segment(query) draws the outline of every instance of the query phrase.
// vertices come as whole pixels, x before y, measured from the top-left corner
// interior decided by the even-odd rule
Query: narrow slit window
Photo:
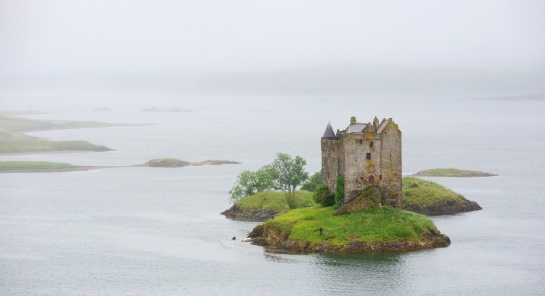
[[[370,141],[369,146],[371,149],[373,146],[373,141]]]
[[[359,140],[359,144],[362,144],[363,142],[363,140]]]

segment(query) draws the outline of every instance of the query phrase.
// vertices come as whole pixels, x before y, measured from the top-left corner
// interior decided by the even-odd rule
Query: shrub
[[[344,188],[344,181],[342,173],[339,172],[337,176],[337,179],[335,191],[335,201],[338,206],[342,205],[344,202],[344,193],[345,195]]]
[[[313,198],[316,203],[320,204],[325,207],[334,205],[335,203],[335,195],[331,193],[326,185],[322,183],[317,186],[313,194]]]

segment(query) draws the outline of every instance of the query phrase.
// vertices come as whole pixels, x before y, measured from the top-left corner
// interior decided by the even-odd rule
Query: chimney
[[[354,116],[352,116],[350,122],[350,124],[355,124],[356,122],[356,117]]]

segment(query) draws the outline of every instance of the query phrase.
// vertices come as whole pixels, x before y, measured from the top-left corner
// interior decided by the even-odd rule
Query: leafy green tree
[[[283,153],[278,153],[276,159],[271,163],[269,168],[271,173],[271,176],[274,181],[274,189],[286,192],[286,200],[290,208],[293,209],[297,207],[297,200],[294,193],[295,189],[307,180],[309,176],[307,172],[303,169],[307,162],[302,157],[298,156],[294,158],[287,154]]]
[[[255,172],[256,178],[256,182],[255,184],[257,193],[258,192],[262,192],[266,190],[273,189],[275,184],[274,185],[274,181],[272,178],[272,172],[270,164],[265,166],[261,167],[260,169]]]
[[[301,188],[302,190],[306,190],[311,192],[315,191],[316,187],[320,184],[322,184],[322,175],[321,171],[320,171],[313,174],[306,183],[303,184]]]
[[[344,188],[344,181],[343,176],[341,172],[339,172],[337,176],[336,186],[335,191],[335,198],[336,204],[340,206],[341,205],[344,203],[344,193],[345,195]]]
[[[273,188],[274,184],[271,175],[270,166],[265,166],[254,172],[247,170],[243,171],[238,175],[236,184],[229,192],[231,200],[233,203],[245,197],[250,196],[259,192],[269,189]]]

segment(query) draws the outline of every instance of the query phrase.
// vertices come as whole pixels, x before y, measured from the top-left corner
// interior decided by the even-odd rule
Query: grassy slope
[[[270,210],[278,212],[288,211],[289,209],[288,205],[285,199],[285,193],[281,192],[271,191],[265,191],[242,199],[236,202],[235,204],[242,209],[245,210],[257,209]],[[312,197],[312,193],[304,190],[296,191],[296,193],[299,202],[299,206],[303,207],[307,207],[309,203],[313,207],[315,203]]]
[[[435,229],[433,222],[426,216],[385,206],[380,208],[374,208],[344,215],[332,216],[333,207],[315,207],[292,210],[280,215],[266,223],[289,234],[289,238],[295,240],[304,240],[313,243],[318,243],[328,239],[333,245],[343,245],[351,241],[360,241],[368,243],[379,242],[386,242],[394,240],[417,239],[422,238],[422,234],[431,230]],[[323,227],[323,236],[319,235],[319,227]]]
[[[65,163],[46,162],[38,161],[0,161],[0,171],[13,170],[19,170],[42,169],[61,169],[66,168],[73,167],[73,165]]]
[[[80,122],[64,121],[52,121],[17,118],[9,116],[0,115],[0,153],[36,152],[62,151],[79,150],[92,150],[98,147],[86,141],[52,141],[28,136],[22,133],[27,131],[48,130],[74,128],[103,127],[112,125],[105,123],[85,121]]]
[[[460,201],[462,196],[436,183],[413,177],[404,177],[402,181],[403,200],[404,204],[409,204],[422,206],[423,205],[429,205],[435,203],[449,201]]]

